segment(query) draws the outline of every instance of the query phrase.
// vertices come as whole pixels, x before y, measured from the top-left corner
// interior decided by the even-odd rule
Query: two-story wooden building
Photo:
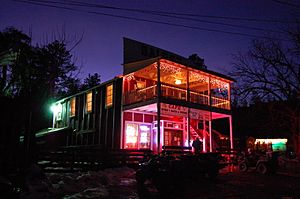
[[[191,146],[191,142],[198,136],[203,142],[203,151],[213,151],[217,148],[216,137],[220,137],[220,133],[213,133],[212,120],[228,117],[230,146],[233,149],[232,120],[230,102],[230,85],[234,79],[206,69],[206,67],[193,64],[188,60],[182,57],[155,47],[124,38],[124,54],[128,51],[137,54],[138,48],[145,59],[136,61],[134,56],[124,55],[124,71],[123,75],[77,94],[57,101],[53,107],[53,127],[42,133],[37,134],[38,137],[45,137],[48,143],[55,145],[59,142],[63,145],[98,145],[109,148],[134,149],[150,149],[156,152],[160,152],[163,146]]]

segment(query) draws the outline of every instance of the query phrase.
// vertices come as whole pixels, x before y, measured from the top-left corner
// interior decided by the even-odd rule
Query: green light
[[[286,144],[282,142],[280,143],[272,144],[272,147],[273,151],[286,151]]]

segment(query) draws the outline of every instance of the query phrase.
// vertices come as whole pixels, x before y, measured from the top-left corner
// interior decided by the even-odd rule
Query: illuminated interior
[[[286,147],[287,139],[283,138],[280,138],[276,139],[256,139],[255,141],[255,145],[265,150],[269,147],[267,146],[271,146],[273,151],[285,151],[286,149]]]
[[[88,113],[92,111],[92,92],[88,92],[86,95],[86,110]]]
[[[70,101],[70,114],[71,118],[73,116],[75,116],[76,112],[76,97],[73,97]]]
[[[191,146],[192,142],[195,138],[199,138],[203,143],[203,151],[206,152],[210,150],[210,141],[209,126],[210,114],[213,119],[228,117],[228,115],[215,112],[211,114],[207,111],[194,109],[189,109],[183,106],[176,106],[174,105],[161,103],[160,135],[160,143],[157,143],[158,138],[157,109],[157,103],[147,105],[131,109],[131,110],[124,111],[123,115],[124,133],[124,148],[129,149],[149,149],[156,151],[158,147],[162,148],[165,146],[185,147]],[[218,143],[214,143],[225,137],[219,133],[215,133],[213,141],[215,149]],[[189,129],[188,128],[188,113],[190,114]]]
[[[126,137],[125,140],[125,148],[136,149],[150,149],[151,140],[150,136],[151,132],[151,125],[149,124],[140,124],[131,122],[127,122],[129,123],[126,123],[125,132]]]
[[[105,101],[106,103],[106,107],[109,107],[113,105],[113,85],[111,84],[112,85],[108,85],[106,88],[106,101]]]
[[[194,103],[206,105],[210,105],[210,101],[212,106],[223,109],[230,109],[230,97],[229,93],[230,85],[230,81],[199,70],[197,70],[163,59],[160,62],[160,77],[162,97],[179,100],[189,101]],[[157,97],[157,63],[154,63],[133,73],[126,75],[124,79],[124,104],[129,104],[152,99]],[[189,98],[187,97],[189,92]]]
[[[210,106],[221,109],[230,110],[230,86],[231,80],[221,77],[214,73],[199,69],[192,68],[164,59],[160,59],[152,62],[139,62],[135,65],[127,66],[134,71],[124,76],[123,81],[123,105],[134,105],[137,103],[145,104],[123,112],[123,121],[125,132],[124,138],[122,142],[124,148],[148,148],[154,151],[161,149],[165,146],[173,146],[178,147],[187,146],[191,146],[191,143],[196,137],[203,141],[203,152],[211,151],[213,147],[217,148],[216,141],[211,137],[212,129],[209,128],[212,120],[222,118],[231,118],[230,114],[224,114],[216,112],[210,112],[208,108]],[[165,101],[171,101],[170,104],[166,103],[160,103],[160,131],[158,134],[157,113],[157,104],[149,101],[158,98],[158,85],[160,85],[161,91],[159,98]],[[194,106],[198,108],[189,108],[185,106],[173,105],[171,104],[183,104],[188,101],[192,107]],[[199,104],[208,106],[207,108],[199,108]],[[216,133],[216,137],[224,137]],[[231,138],[230,145],[233,146]],[[141,126],[147,125],[147,132],[146,127]]]
[[[125,148],[138,148],[138,126],[139,125],[135,124],[130,123],[132,124],[128,124],[127,123],[125,132],[126,136],[126,141]]]

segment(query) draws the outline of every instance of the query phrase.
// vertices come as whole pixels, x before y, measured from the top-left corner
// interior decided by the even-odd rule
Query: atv
[[[241,157],[239,159],[238,167],[241,172],[246,172],[250,169],[255,169],[258,173],[263,174],[275,173],[277,171],[278,165],[278,153],[276,152],[271,153],[273,154],[258,154],[244,155]]]
[[[164,154],[153,156],[148,162],[140,163],[139,168],[136,173],[136,177],[138,188],[139,189],[143,188],[146,181],[150,181],[157,189],[160,192],[164,192],[168,191],[170,192],[178,190],[178,186],[179,187],[183,188],[183,182],[188,179],[193,181],[201,179],[213,180],[218,174],[219,170],[218,154],[214,153],[203,153],[199,154],[195,154],[175,155]]]

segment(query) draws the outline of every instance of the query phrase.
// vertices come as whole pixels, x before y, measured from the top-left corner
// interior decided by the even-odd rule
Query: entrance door
[[[182,146],[182,131],[180,130],[166,130],[165,128],[164,135],[164,145],[167,146]]]

